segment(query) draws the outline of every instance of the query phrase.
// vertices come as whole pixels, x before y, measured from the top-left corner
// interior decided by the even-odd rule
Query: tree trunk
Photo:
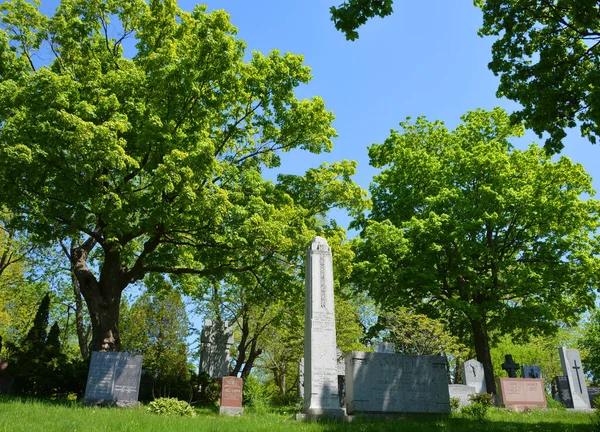
[[[491,356],[488,335],[485,321],[485,317],[477,320],[471,320],[471,324],[472,328],[477,360],[483,363],[486,385],[488,393],[496,394],[497,393]]]

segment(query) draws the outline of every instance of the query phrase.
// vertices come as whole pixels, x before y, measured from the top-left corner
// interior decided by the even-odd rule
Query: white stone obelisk
[[[307,252],[306,267],[304,367],[304,411],[306,415],[317,416],[321,415],[332,416],[340,416],[345,415],[344,409],[340,407],[338,392],[336,346],[332,257],[331,250],[325,239],[321,237],[316,237],[309,246]]]

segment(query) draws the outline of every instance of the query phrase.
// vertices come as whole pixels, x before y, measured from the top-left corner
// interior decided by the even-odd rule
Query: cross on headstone
[[[577,366],[576,360],[574,360],[574,363],[573,370],[574,368],[577,375],[577,380],[579,385],[580,391],[581,392],[583,392],[581,384],[581,381],[579,375],[579,369],[581,369],[581,366]]]
[[[516,378],[516,371],[519,369],[520,365],[515,363],[512,358],[512,355],[505,355],[505,363],[502,364],[502,369],[506,371],[507,371],[508,374],[510,378]]]
[[[537,378],[537,375],[534,369],[530,369],[529,372],[529,378]]]

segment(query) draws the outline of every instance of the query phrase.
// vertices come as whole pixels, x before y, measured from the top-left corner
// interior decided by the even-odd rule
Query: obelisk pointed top
[[[329,251],[330,249],[326,239],[322,237],[318,236],[316,236],[312,241],[309,246],[310,251],[311,250],[318,250]]]

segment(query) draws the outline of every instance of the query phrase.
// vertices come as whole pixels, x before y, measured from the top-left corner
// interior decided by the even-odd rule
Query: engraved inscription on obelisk
[[[308,247],[306,262],[305,326],[304,367],[304,410],[307,415],[345,415],[344,410],[340,407],[338,394],[336,341],[333,284],[333,274],[331,249],[324,238],[316,237]]]

